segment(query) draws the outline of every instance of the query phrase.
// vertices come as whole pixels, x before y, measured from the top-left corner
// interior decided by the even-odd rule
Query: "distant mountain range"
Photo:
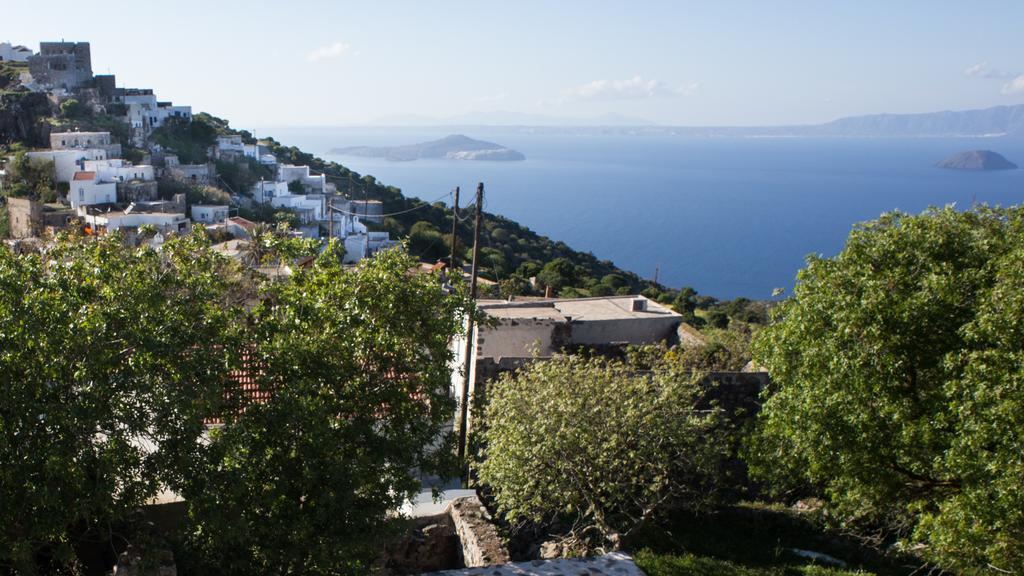
[[[999,106],[980,110],[948,111],[914,114],[882,114],[843,118],[818,126],[806,127],[816,133],[824,135],[860,136],[980,136],[1024,135],[1024,104],[1013,106]]]
[[[477,113],[440,119],[417,116],[397,116],[375,121],[372,126],[477,126],[501,127],[516,131],[582,133],[658,133],[694,136],[769,137],[969,137],[1024,136],[1024,104],[971,110],[908,114],[879,114],[841,118],[824,124],[758,127],[713,127],[666,126],[624,116],[610,115],[586,119],[574,118],[561,118],[509,112]]]

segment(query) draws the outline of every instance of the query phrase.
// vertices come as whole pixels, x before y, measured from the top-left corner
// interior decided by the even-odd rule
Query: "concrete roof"
[[[502,302],[491,305],[480,303],[480,308],[489,316],[501,319],[550,319],[564,321],[566,316],[555,308],[550,302],[544,303],[508,303]]]
[[[642,296],[619,296],[617,297],[605,297],[559,300],[555,302],[555,306],[559,311],[575,320],[606,320],[682,316],[664,306]],[[632,302],[637,299],[646,300],[646,311],[632,311]]]
[[[565,299],[555,299],[520,302],[509,302],[497,300],[479,300],[478,305],[489,316],[507,319],[524,318],[539,318],[562,319],[569,316],[574,321],[592,321],[668,317],[682,317],[678,313],[641,295]],[[632,302],[637,299],[645,300],[647,309],[643,311],[632,311]]]

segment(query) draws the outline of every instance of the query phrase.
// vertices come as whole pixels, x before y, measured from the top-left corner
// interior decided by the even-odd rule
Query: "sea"
[[[1024,196],[1024,171],[963,172],[938,169],[933,164],[960,151],[990,148],[1024,167],[1024,138],[781,138],[688,136],[618,130],[564,130],[499,127],[432,128],[275,128],[260,129],[257,133],[340,163],[422,200],[451,202],[450,192],[459,185],[465,205],[481,181],[485,186],[485,210],[511,218],[539,233],[671,287],[691,286],[701,293],[723,299],[739,297],[768,300],[779,287],[789,294],[808,255],[836,256],[853,226],[895,209],[916,214],[931,206],[1017,205]],[[454,133],[497,143],[524,153],[523,162],[492,162],[445,160],[396,161],[329,154],[332,147],[402,145],[428,141]]]

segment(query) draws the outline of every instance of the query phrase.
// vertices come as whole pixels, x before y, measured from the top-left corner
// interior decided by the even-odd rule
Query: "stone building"
[[[16,198],[12,197],[7,199],[7,204],[11,238],[19,239],[41,236],[43,226],[42,221],[42,204],[26,198]]]
[[[122,151],[120,143],[116,142],[109,132],[85,132],[73,131],[71,132],[54,132],[50,134],[50,149],[55,150],[68,150],[101,149],[106,152],[106,158],[119,158]]]
[[[40,47],[40,52],[27,58],[30,73],[35,84],[40,87],[49,89],[60,88],[71,90],[77,88],[92,79],[91,57],[90,46],[88,42],[41,42]]]
[[[7,198],[11,237],[17,239],[38,237],[65,228],[76,216],[73,210],[57,206],[47,205],[24,198]]]
[[[469,397],[481,399],[486,396],[486,383],[501,373],[517,369],[527,363],[584,348],[603,352],[620,349],[626,346],[664,342],[675,344],[678,339],[677,331],[682,322],[682,316],[668,308],[641,295],[565,299],[552,299],[515,302],[478,300],[477,305],[488,321],[474,327],[470,348],[473,352],[467,368],[465,336],[453,340],[452,350],[456,358],[452,376],[452,389],[457,399],[461,398],[467,369],[469,374]]]
[[[377,223],[383,223],[383,203],[378,200],[349,200],[347,211],[357,216],[362,220]]]
[[[159,197],[159,185],[157,181],[153,180],[148,181],[142,180],[131,180],[133,181],[116,182],[118,202],[127,203],[146,201],[156,201]]]
[[[214,164],[178,164],[172,167],[168,166],[165,172],[167,176],[184,182],[204,185],[213,183],[216,176],[216,170]]]

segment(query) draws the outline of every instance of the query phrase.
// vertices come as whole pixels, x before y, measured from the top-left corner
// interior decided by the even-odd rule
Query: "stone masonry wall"
[[[509,563],[511,560],[508,552],[497,532],[486,509],[477,497],[454,499],[450,506],[450,514],[461,543],[461,553],[464,567],[477,567]]]

